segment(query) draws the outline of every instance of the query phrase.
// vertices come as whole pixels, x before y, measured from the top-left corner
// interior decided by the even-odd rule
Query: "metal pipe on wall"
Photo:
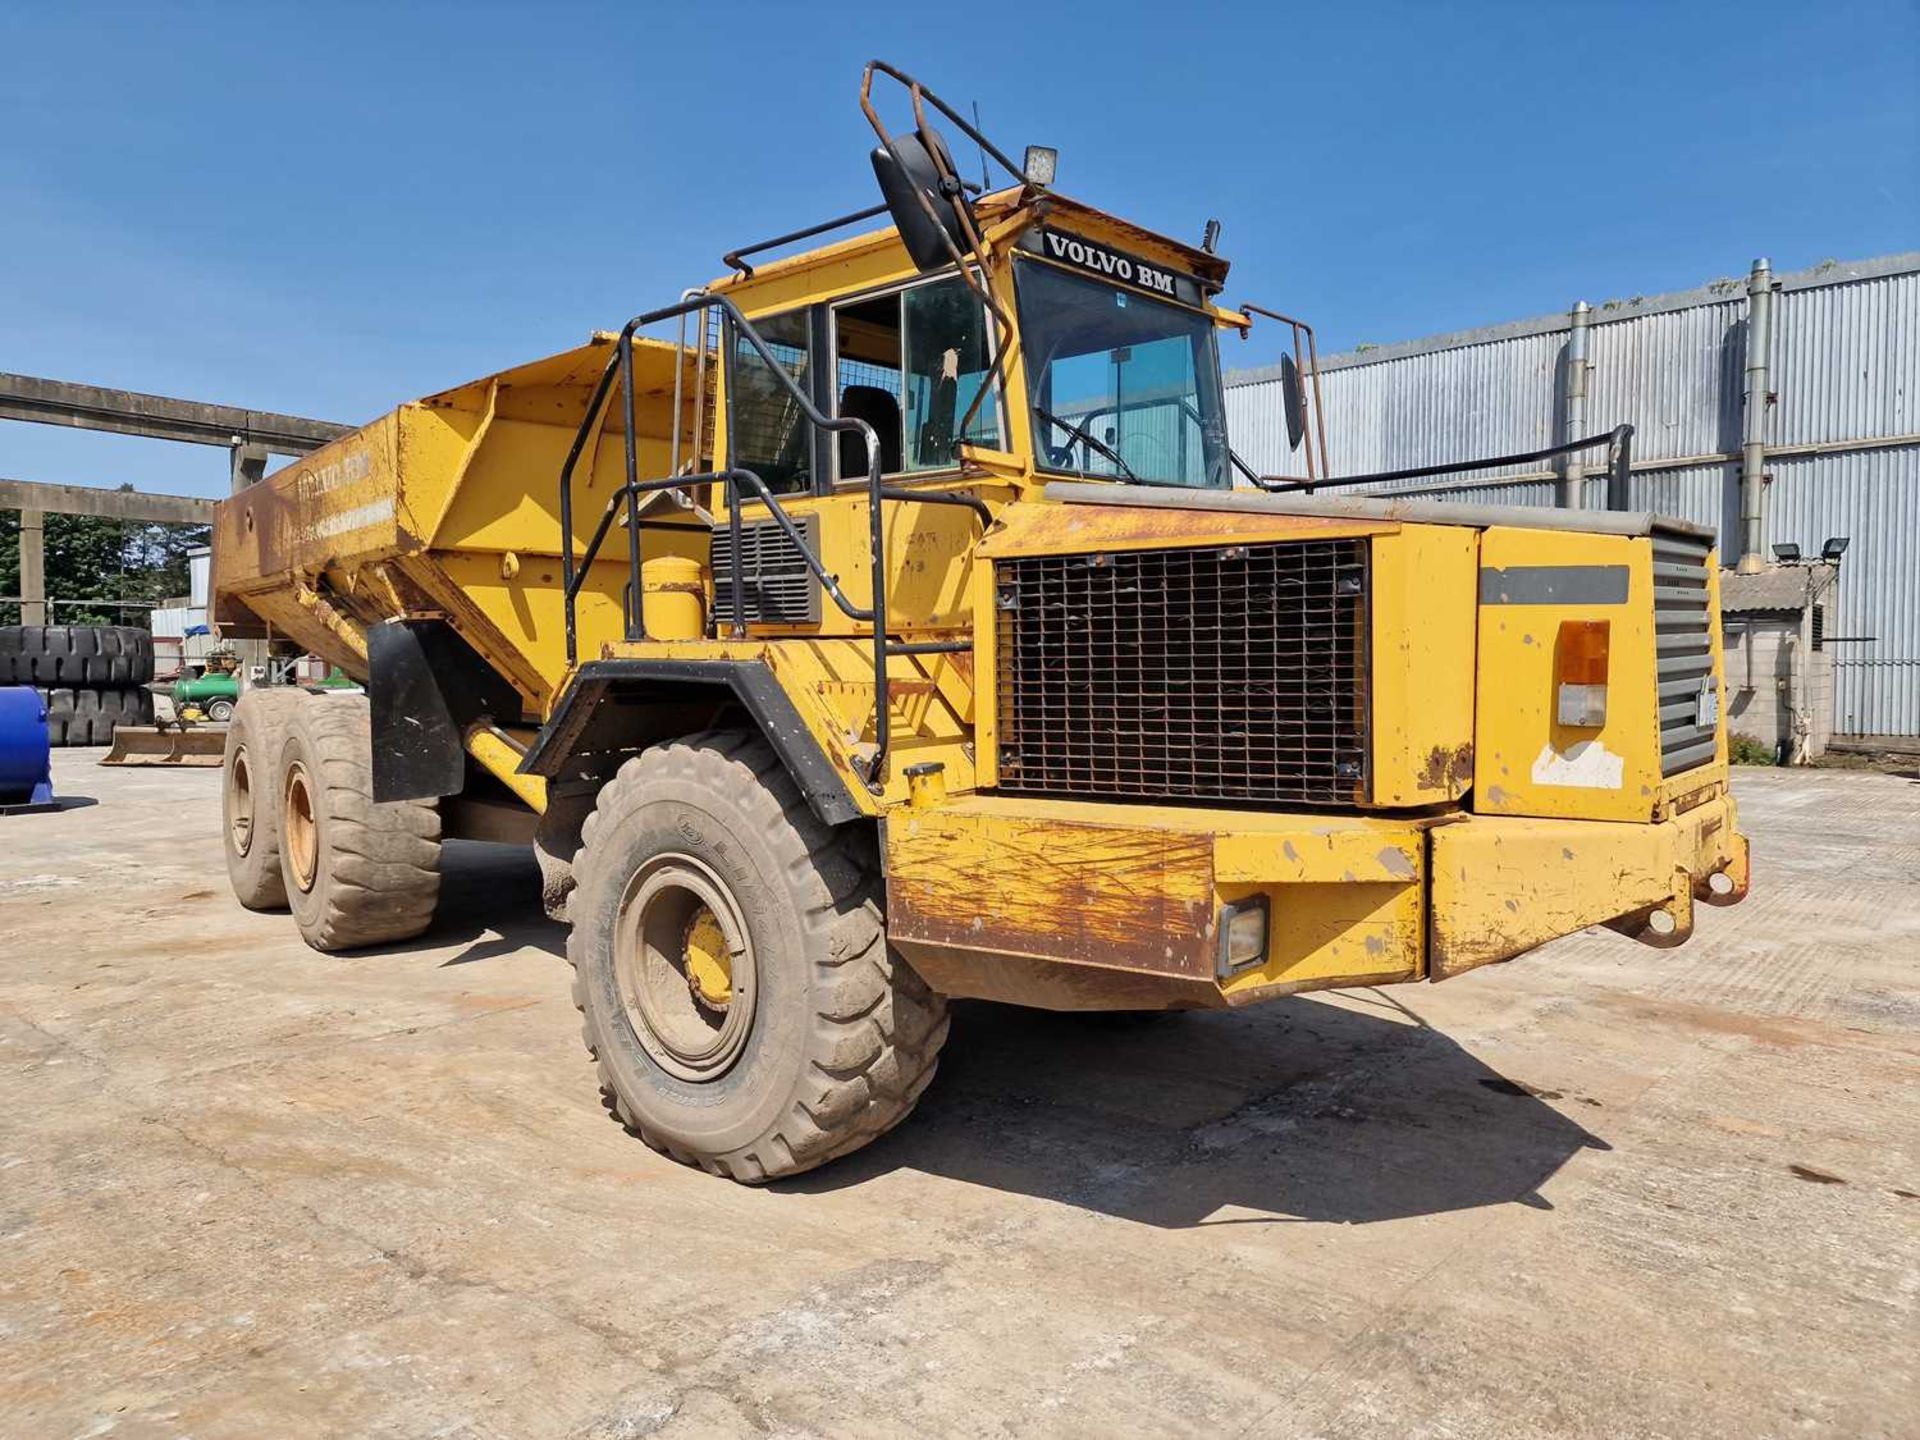
[[[1769,259],[1759,258],[1753,262],[1747,286],[1749,300],[1746,339],[1743,445],[1740,487],[1740,552],[1738,570],[1750,574],[1763,569],[1764,526],[1763,513],[1767,422],[1771,399],[1769,371],[1773,293],[1773,279]]]
[[[1588,350],[1590,307],[1585,301],[1575,303],[1570,313],[1570,327],[1565,349],[1564,412],[1561,441],[1568,442],[1587,435],[1587,397],[1590,368]],[[1586,468],[1577,452],[1562,457],[1560,472],[1556,482],[1556,506],[1565,509],[1582,509]]]

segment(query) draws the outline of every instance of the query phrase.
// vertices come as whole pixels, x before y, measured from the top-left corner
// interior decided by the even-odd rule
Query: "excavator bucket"
[[[151,726],[116,726],[110,750],[98,763],[104,765],[170,766],[200,768],[217,768],[222,764],[226,729],[206,726],[155,725]]]

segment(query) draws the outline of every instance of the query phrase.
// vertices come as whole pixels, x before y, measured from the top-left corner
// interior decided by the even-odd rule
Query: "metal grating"
[[[1652,537],[1658,693],[1662,775],[1672,775],[1712,760],[1716,749],[1717,719],[1701,723],[1703,692],[1712,683],[1712,643],[1708,568],[1709,542],[1658,530]]]
[[[821,617],[821,591],[803,556],[774,520],[742,523],[743,603],[748,623],[817,624]],[[715,596],[715,620],[721,628],[734,622],[732,574],[733,545],[729,528],[724,524],[714,527],[711,545],[711,567]],[[819,554],[818,515],[793,517],[814,555]]]
[[[1348,804],[1364,797],[1366,785],[1368,553],[1365,541],[1352,539],[1015,559],[997,565],[999,772],[1002,790],[1043,794],[1269,803]]]

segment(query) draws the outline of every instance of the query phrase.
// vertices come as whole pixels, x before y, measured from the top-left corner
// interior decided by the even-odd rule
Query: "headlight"
[[[1265,962],[1268,947],[1269,909],[1267,896],[1261,894],[1223,905],[1219,917],[1219,944],[1217,972],[1220,979],[1225,979]]]

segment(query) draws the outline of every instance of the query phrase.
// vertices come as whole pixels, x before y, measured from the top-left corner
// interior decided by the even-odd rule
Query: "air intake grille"
[[[820,619],[820,589],[804,557],[774,520],[744,523],[741,529],[741,552],[743,564],[743,603],[748,623],[817,624]],[[723,628],[733,623],[732,540],[728,526],[720,525],[713,530],[711,557],[717,623]],[[795,525],[807,539],[809,548],[818,555],[818,516],[810,515],[795,517]]]
[[[1661,757],[1663,775],[1672,775],[1712,760],[1716,747],[1718,695],[1703,702],[1703,688],[1712,685],[1712,644],[1707,562],[1711,547],[1703,540],[1657,531],[1652,538]]]
[[[1368,554],[1364,540],[1335,540],[1010,560],[996,569],[998,617],[999,784],[1004,790],[1034,793],[1266,803],[1346,804],[1364,796],[1366,772]]]

